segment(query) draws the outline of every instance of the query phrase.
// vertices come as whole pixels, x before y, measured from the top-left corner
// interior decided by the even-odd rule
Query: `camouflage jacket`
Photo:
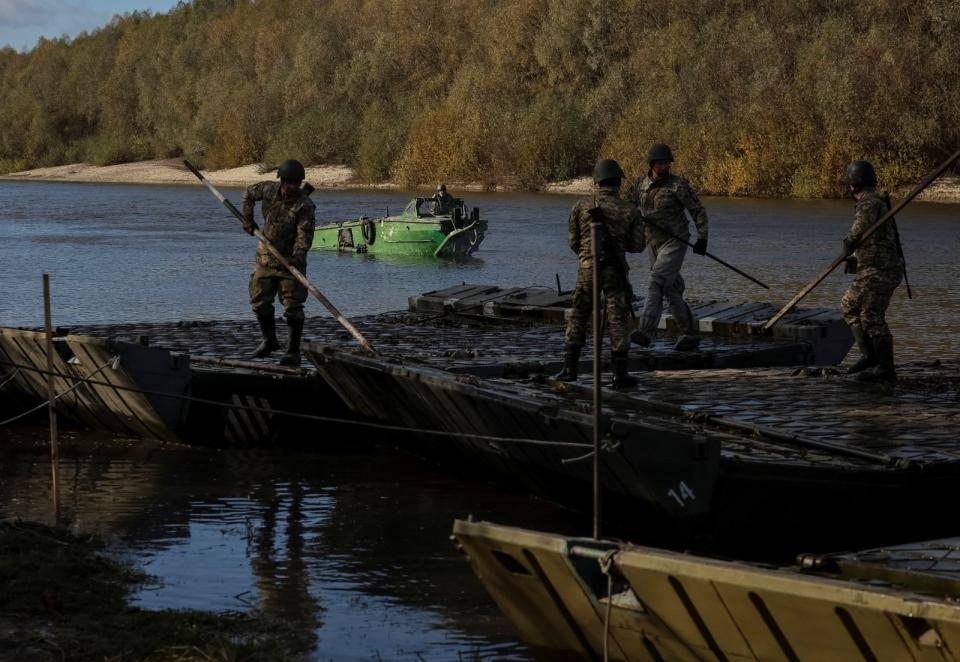
[[[897,248],[894,225],[889,220],[862,243],[857,245],[853,255],[856,259],[858,273],[871,268],[883,271],[899,272],[902,268]],[[869,190],[855,205],[854,222],[846,238],[847,242],[858,243],[861,234],[890,210],[884,195],[874,190]]]
[[[453,196],[447,192],[434,194],[431,199],[434,203],[434,213],[439,214],[446,213],[450,213],[453,209],[455,205],[455,200]]]
[[[688,240],[690,236],[685,210],[689,211],[695,223],[699,238],[707,239],[708,233],[708,221],[706,211],[687,179],[673,174],[654,180],[648,174],[633,183],[626,197],[640,209],[644,219],[651,221],[647,226],[647,239],[656,244],[662,243],[668,237],[662,232],[654,228],[654,224],[684,240]]]
[[[604,224],[603,261],[607,265],[613,264],[626,269],[625,252],[639,252],[645,249],[642,220],[638,211],[634,205],[620,198],[618,189],[611,187],[601,187],[596,195],[583,198],[574,205],[571,211],[568,224],[568,243],[571,249],[578,254],[581,268],[591,269],[590,220],[589,210],[595,206],[599,207],[603,212]]]
[[[315,225],[315,206],[311,199],[301,190],[297,195],[284,199],[280,194],[280,181],[264,181],[247,187],[243,195],[243,214],[245,218],[253,220],[255,201],[261,201],[261,212],[265,223],[261,231],[283,256],[291,260],[296,267],[301,268],[306,265],[306,255],[312,244]],[[277,269],[282,267],[261,242],[257,244],[257,265]]]

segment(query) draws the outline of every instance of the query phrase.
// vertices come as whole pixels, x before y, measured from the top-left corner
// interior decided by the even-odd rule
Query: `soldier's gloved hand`
[[[244,218],[243,223],[243,228],[246,233],[253,236],[255,231],[259,229],[258,226],[252,218]]]
[[[306,263],[306,256],[305,252],[301,251],[295,251],[291,256],[290,262],[294,266],[301,270],[305,267]]]
[[[693,250],[694,253],[700,255],[705,255],[707,251],[707,238],[703,237],[699,237],[695,243]]]
[[[844,274],[856,274],[858,267],[858,262],[856,257],[852,256],[848,256],[844,262]]]
[[[604,221],[604,217],[603,210],[599,207],[594,207],[587,210],[588,215],[589,215],[592,222],[596,222],[601,223]]]
[[[845,257],[852,255],[855,249],[855,243],[849,237],[845,237],[842,241],[842,251],[841,255]]]

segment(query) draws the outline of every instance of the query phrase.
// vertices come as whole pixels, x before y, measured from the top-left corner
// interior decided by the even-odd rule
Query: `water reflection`
[[[285,451],[214,451],[69,432],[64,433],[61,471],[64,515],[82,529],[98,531],[114,539],[133,561],[158,579],[138,594],[136,603],[145,608],[191,608],[211,610],[241,610],[257,608],[315,630],[318,659],[439,658],[526,659],[523,647],[448,541],[452,518],[472,513],[479,517],[574,533],[587,531],[586,524],[558,507],[486,483],[451,477],[412,458],[384,451],[325,456]],[[0,432],[0,517],[48,518],[49,514],[49,462],[45,429]]]
[[[462,256],[452,259],[441,260],[428,255],[406,255],[385,253],[381,254],[361,253],[350,252],[338,253],[331,251],[311,253],[311,260],[327,260],[334,256],[339,260],[344,260],[343,265],[346,269],[352,265],[352,261],[367,262],[378,262],[384,265],[415,268],[418,273],[441,272],[449,272],[459,270],[480,269],[486,264],[481,255]]]

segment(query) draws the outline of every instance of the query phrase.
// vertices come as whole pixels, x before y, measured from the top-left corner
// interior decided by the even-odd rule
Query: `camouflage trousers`
[[[655,336],[663,309],[663,299],[667,300],[671,312],[681,332],[686,335],[696,335],[698,331],[696,320],[684,299],[685,283],[680,273],[688,246],[679,240],[670,238],[658,243],[651,243],[648,248],[651,268],[648,290],[640,323],[640,329],[651,339]]]
[[[257,317],[274,314],[273,302],[278,293],[284,309],[284,315],[287,320],[304,320],[304,306],[308,293],[307,289],[288,272],[258,265],[250,276],[249,289],[250,301],[253,312]]]
[[[881,270],[869,268],[858,270],[854,280],[841,298],[841,310],[845,320],[849,326],[858,325],[870,336],[888,335],[890,332],[885,319],[885,313],[888,307],[893,293],[902,280],[902,273],[899,269]]]
[[[626,275],[618,268],[605,268],[600,270],[600,287],[606,299],[607,328],[610,336],[612,351],[625,351],[629,349],[630,335],[632,328],[632,291]],[[567,322],[565,337],[565,344],[581,346],[584,344],[593,308],[592,303],[592,270],[581,268],[578,273],[577,281],[573,296],[571,315]]]

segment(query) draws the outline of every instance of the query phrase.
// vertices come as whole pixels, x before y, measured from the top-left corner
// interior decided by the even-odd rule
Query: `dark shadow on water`
[[[567,511],[514,490],[455,475],[406,454],[340,437],[337,454],[287,449],[208,449],[145,442],[64,428],[61,451],[62,510],[70,523],[118,541],[127,557],[157,579],[142,590],[136,604],[147,609],[188,608],[215,611],[257,609],[316,630],[319,659],[471,659],[476,651],[506,659],[529,659],[524,648],[448,539],[454,518],[468,515],[517,525],[575,533],[579,526]],[[0,429],[0,518],[48,519],[50,504],[50,470],[46,428]],[[317,429],[316,438],[342,433]]]
[[[392,266],[433,269],[440,269],[462,267],[468,267],[479,268],[485,264],[484,260],[475,256],[466,256],[455,258],[437,258],[431,255],[378,254],[351,252],[341,252],[313,250],[308,254],[308,264],[312,266],[322,264],[324,260],[331,258],[360,260]]]

